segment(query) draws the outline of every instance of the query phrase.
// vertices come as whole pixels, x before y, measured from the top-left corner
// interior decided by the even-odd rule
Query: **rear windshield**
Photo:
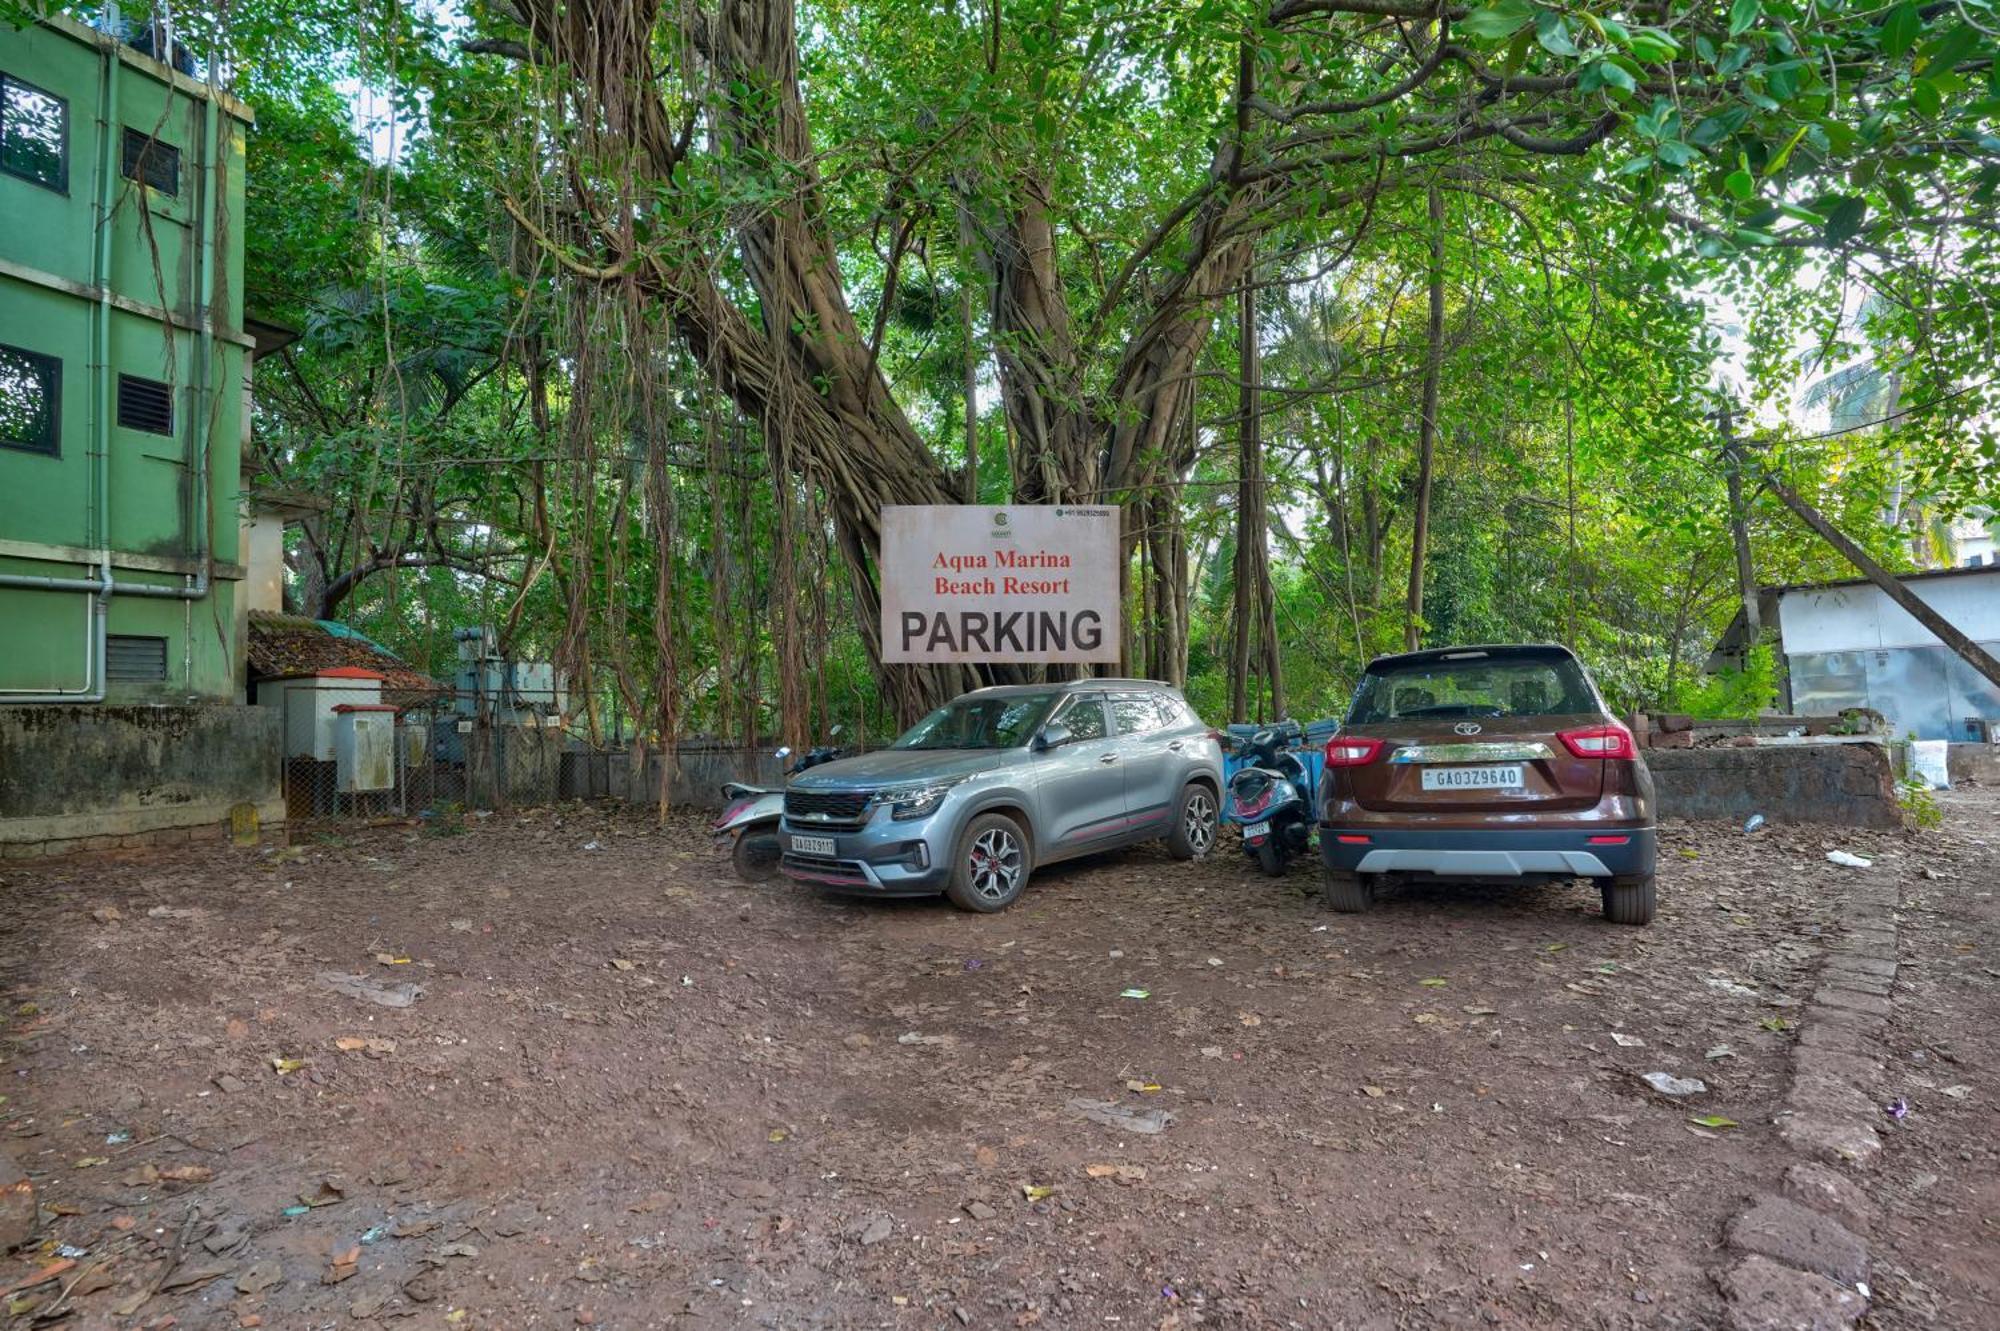
[[[1362,678],[1347,724],[1369,724],[1406,718],[1536,716],[1597,712],[1600,706],[1579,664],[1567,656],[1526,657],[1512,656],[1442,660],[1370,670]]]

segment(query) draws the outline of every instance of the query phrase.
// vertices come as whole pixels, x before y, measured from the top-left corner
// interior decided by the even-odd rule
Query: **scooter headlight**
[[[876,797],[876,803],[889,806],[893,820],[912,820],[926,817],[935,812],[949,791],[961,783],[964,778],[881,791]]]

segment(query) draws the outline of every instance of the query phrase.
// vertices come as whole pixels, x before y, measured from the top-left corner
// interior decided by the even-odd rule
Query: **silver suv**
[[[1000,911],[1021,895],[1035,866],[1162,837],[1176,859],[1202,856],[1214,845],[1223,769],[1219,744],[1178,691],[1160,682],[1137,680],[1091,679],[1050,685],[994,687],[968,693],[932,713],[884,750],[816,767],[789,782],[781,825],[782,872],[795,879],[855,893],[896,896],[944,894],[963,910]]]

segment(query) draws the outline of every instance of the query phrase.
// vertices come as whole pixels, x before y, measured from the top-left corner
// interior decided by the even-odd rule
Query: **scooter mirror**
[[[844,732],[844,725],[835,724],[829,732],[829,738],[837,738]]]
[[[789,746],[783,746],[774,751],[774,758],[781,760],[790,756],[793,751]]]

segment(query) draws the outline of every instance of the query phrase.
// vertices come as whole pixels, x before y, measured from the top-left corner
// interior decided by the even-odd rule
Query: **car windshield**
[[[1059,695],[1053,692],[985,697],[965,696],[929,714],[894,742],[891,748],[913,750],[1003,749],[1024,746],[1037,732]]]
[[[1372,669],[1364,675],[1348,719],[1349,726],[1405,719],[1468,717],[1539,716],[1597,712],[1600,706],[1579,665],[1566,655],[1489,657],[1481,655]]]

